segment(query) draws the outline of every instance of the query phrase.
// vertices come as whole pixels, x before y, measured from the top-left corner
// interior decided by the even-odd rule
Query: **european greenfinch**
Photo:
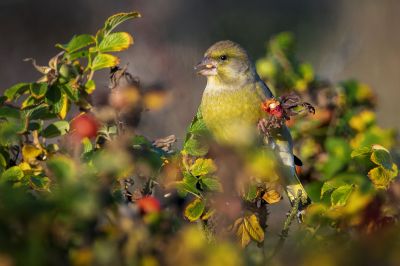
[[[215,43],[206,51],[202,60],[195,68],[199,74],[207,77],[207,83],[202,98],[197,119],[201,118],[211,135],[217,143],[237,147],[244,147],[253,145],[267,145],[276,152],[277,157],[282,165],[280,177],[289,199],[292,205],[296,196],[300,195],[300,203],[302,207],[306,206],[310,201],[306,192],[299,180],[295,170],[296,166],[292,140],[289,130],[284,123],[279,127],[271,130],[269,137],[264,138],[264,143],[259,144],[260,134],[258,124],[269,115],[261,108],[266,101],[273,98],[273,94],[268,87],[260,78],[256,71],[255,66],[250,59],[247,52],[237,43],[227,40]],[[276,112],[280,112],[275,106],[270,106]]]

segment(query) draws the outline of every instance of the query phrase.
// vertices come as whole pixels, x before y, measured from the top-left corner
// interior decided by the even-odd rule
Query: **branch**
[[[301,190],[298,190],[297,195],[293,203],[293,205],[284,223],[283,229],[282,230],[280,234],[280,238],[270,258],[271,259],[280,251],[287,237],[288,237],[290,226],[292,222],[296,216],[297,215],[300,202],[301,198],[302,192]]]

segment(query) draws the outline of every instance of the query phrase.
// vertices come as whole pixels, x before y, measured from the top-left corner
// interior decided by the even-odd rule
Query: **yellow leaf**
[[[22,154],[24,162],[31,163],[33,163],[39,155],[41,155],[43,151],[33,145],[29,144],[25,144],[22,149]]]
[[[190,167],[190,172],[195,176],[200,176],[214,173],[217,169],[215,164],[212,159],[198,158]]]
[[[262,198],[268,203],[271,204],[279,202],[281,199],[282,198],[280,194],[277,190],[273,189],[266,192],[265,193]]]
[[[256,215],[254,214],[251,215],[244,218],[244,225],[246,229],[249,234],[255,241],[260,242],[260,243],[264,241],[264,232],[259,223],[259,221]]]
[[[352,117],[349,121],[349,126],[358,131],[363,131],[369,126],[375,122],[376,117],[374,112],[367,110],[365,110]]]
[[[27,162],[23,162],[18,165],[24,173],[30,172],[31,171],[31,167]]]
[[[398,169],[396,164],[392,163],[392,167],[391,169],[387,169],[381,166],[376,167],[372,169],[368,172],[368,176],[374,185],[377,189],[387,189],[389,185],[398,174]]]
[[[59,118],[63,120],[64,120],[69,110],[69,101],[66,95],[67,94],[63,94],[62,99],[62,107],[59,113],[58,114]]]
[[[215,213],[215,209],[210,209],[212,210],[209,210],[202,215],[201,218],[203,220],[207,220]]]
[[[240,244],[242,248],[244,248],[249,244],[251,239],[249,234],[245,227],[244,223],[241,223],[239,226],[237,231],[236,234],[238,238]]]

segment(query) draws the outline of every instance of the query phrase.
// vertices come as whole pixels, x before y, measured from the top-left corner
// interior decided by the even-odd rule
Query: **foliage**
[[[300,197],[296,200],[283,224],[278,241],[274,239],[275,232],[269,230],[270,217],[279,215],[268,207],[282,203],[284,198],[278,177],[279,163],[268,149],[251,149],[239,151],[217,145],[211,140],[199,111],[190,125],[181,152],[172,149],[175,138],[170,136],[152,141],[136,133],[135,127],[145,106],[160,108],[166,99],[164,93],[143,91],[138,80],[118,65],[120,59],[112,53],[125,50],[133,44],[133,37],[127,32],[115,32],[116,27],[127,20],[140,17],[138,12],[117,14],[107,19],[104,26],[94,35],[86,34],[74,36],[68,43],[55,45],[63,51],[53,57],[47,66],[39,66],[32,58],[33,66],[43,75],[37,82],[19,83],[7,89],[0,99],[0,262],[6,265],[210,265],[260,265],[280,259],[283,263],[294,264],[288,259],[298,259],[305,264],[322,255],[325,262],[339,263],[345,257],[329,253],[335,245],[342,251],[340,244],[347,240],[350,250],[359,248],[363,236],[383,232],[388,228],[398,233],[397,221],[399,214],[399,189],[395,131],[379,128],[373,108],[375,99],[369,87],[356,81],[346,81],[335,85],[318,79],[310,65],[299,61],[295,56],[293,35],[283,33],[270,40],[267,55],[256,62],[259,74],[279,94],[295,90],[305,99],[316,106],[316,114],[292,118],[287,122],[295,138],[297,155],[303,160],[301,175],[314,202],[302,214],[298,208]],[[93,75],[100,69],[110,69],[110,91],[107,106],[91,106],[91,96],[97,90]],[[286,237],[296,241],[296,251],[282,257]],[[289,237],[289,226],[301,214],[305,222]],[[385,240],[394,240],[398,234],[384,234]],[[315,247],[322,247],[317,255],[308,255]],[[298,249],[301,255],[295,258]]]

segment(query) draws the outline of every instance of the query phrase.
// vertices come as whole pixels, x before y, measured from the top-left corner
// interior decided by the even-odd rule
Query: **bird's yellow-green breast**
[[[241,87],[232,88],[230,87],[207,86],[203,94],[201,105],[201,110],[204,121],[207,127],[218,142],[235,145],[251,144],[251,143],[257,135],[257,122],[265,115],[260,106],[265,97],[259,92],[255,83],[251,83]]]

